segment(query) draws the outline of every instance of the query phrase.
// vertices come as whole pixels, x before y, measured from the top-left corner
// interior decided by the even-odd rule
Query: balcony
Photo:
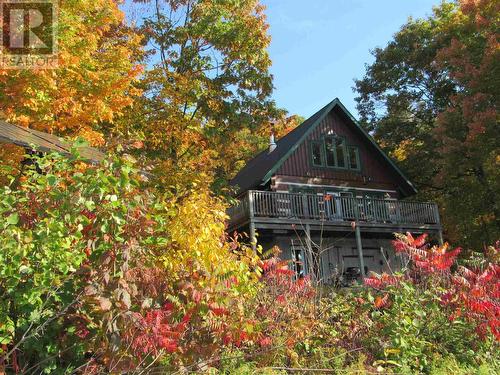
[[[229,220],[229,230],[234,230],[251,223],[257,228],[281,229],[306,224],[328,230],[344,230],[350,227],[354,221],[363,227],[377,231],[390,232],[407,230],[414,231],[440,231],[441,227],[437,205],[434,203],[403,201],[388,199],[358,198],[342,196],[271,192],[267,191],[248,191],[244,197],[235,205],[228,210]]]

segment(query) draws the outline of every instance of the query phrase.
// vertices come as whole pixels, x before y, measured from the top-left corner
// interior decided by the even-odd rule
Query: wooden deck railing
[[[245,197],[237,204],[229,209],[228,213],[230,217],[231,226],[251,218],[274,218],[327,221],[354,221],[374,223],[425,225],[440,225],[439,215],[436,203],[401,201],[389,199],[359,198],[342,196],[271,192],[265,191],[248,191]]]

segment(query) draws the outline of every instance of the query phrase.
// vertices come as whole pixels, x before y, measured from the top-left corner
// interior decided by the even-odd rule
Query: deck
[[[419,232],[427,231],[440,232],[441,227],[438,209],[435,203],[423,202],[401,201],[390,199],[380,199],[296,193],[287,193],[264,191],[248,191],[244,197],[235,205],[228,210],[229,218],[229,230],[235,230],[248,225],[255,228],[272,229],[289,229],[307,225],[312,230],[320,230],[341,231],[348,230],[355,223],[365,231],[380,232],[412,231]]]

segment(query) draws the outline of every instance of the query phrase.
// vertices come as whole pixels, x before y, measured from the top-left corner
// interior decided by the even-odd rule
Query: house
[[[61,139],[54,135],[28,128],[13,124],[0,120],[0,143],[14,144],[24,148],[28,153],[33,152],[49,153],[50,152],[57,152],[63,155],[71,155],[72,144]],[[86,146],[81,146],[78,150],[82,158],[94,164],[101,162],[106,156],[98,150],[94,148]]]
[[[272,135],[269,147],[249,161],[230,183],[235,187],[239,203],[230,208],[228,230],[248,233],[254,246],[257,242],[266,250],[276,245],[282,250],[281,258],[292,260],[298,275],[309,274],[324,282],[334,282],[342,274],[344,278],[364,276],[368,270],[378,272],[401,267],[401,262],[392,249],[391,243],[395,232],[428,233],[439,241],[443,241],[437,204],[407,200],[416,193],[415,187],[393,161],[381,149],[372,138],[357,122],[339,100],[335,99],[277,142]]]
[[[67,157],[73,154],[75,145],[72,143],[56,136],[52,134],[28,128],[0,120],[0,144],[13,144],[24,148],[27,154],[41,154],[55,152]],[[106,158],[106,154],[94,147],[83,145],[78,145],[76,150],[83,161],[93,165],[98,165]],[[143,178],[149,178],[152,176],[149,172],[141,170],[139,173]],[[30,164],[32,162],[26,157],[22,165]]]

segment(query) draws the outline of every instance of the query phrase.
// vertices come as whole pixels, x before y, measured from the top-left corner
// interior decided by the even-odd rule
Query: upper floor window
[[[359,170],[361,169],[359,153],[359,149],[357,147],[353,146],[349,146],[349,167],[350,169]]]
[[[336,166],[340,168],[345,168],[346,166],[346,143],[344,139],[340,138],[336,138],[335,141],[335,146]]]
[[[325,144],[326,156],[326,166],[331,167],[342,168],[346,168],[346,143],[343,138],[335,137],[325,137],[324,140]]]
[[[313,166],[344,169],[361,170],[359,150],[357,146],[348,145],[345,139],[341,137],[327,136],[321,140],[311,141],[311,154]]]
[[[333,138],[331,137],[327,137],[329,138],[325,138],[326,161],[326,165],[330,167],[334,167],[336,166],[335,159],[335,143]]]
[[[323,161],[322,154],[323,154],[322,149],[323,147],[322,142],[318,141],[313,141],[311,145],[312,161],[313,165],[316,166],[321,166],[323,165]]]

